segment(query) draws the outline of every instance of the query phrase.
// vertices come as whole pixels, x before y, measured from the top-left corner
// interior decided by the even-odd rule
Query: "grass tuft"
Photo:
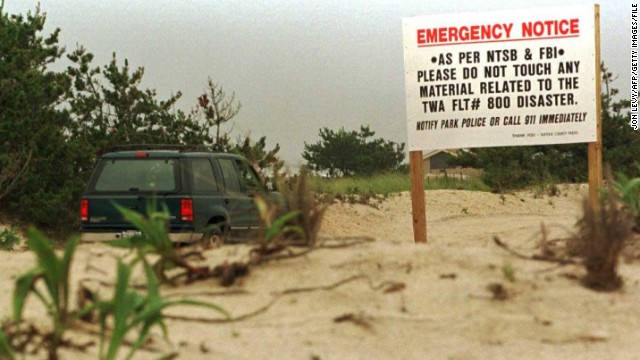
[[[587,274],[584,280],[584,285],[595,290],[608,291],[616,290],[621,287],[623,283],[622,278],[618,275],[617,270],[620,255],[627,240],[631,235],[634,222],[633,217],[623,206],[614,194],[610,193],[600,200],[599,208],[595,209],[585,200],[583,207],[583,217],[578,223],[578,232],[570,243],[573,252],[583,256]]]
[[[317,192],[334,196],[343,196],[347,197],[351,195],[370,196],[374,194],[385,196],[410,190],[410,179],[408,174],[400,173],[387,173],[375,175],[370,177],[352,177],[334,178],[330,179],[319,177],[311,177],[311,187]],[[443,176],[439,177],[427,177],[424,182],[425,190],[451,189],[458,190],[485,191],[490,191],[490,188],[483,183],[480,179],[470,177],[465,179],[449,176]]]

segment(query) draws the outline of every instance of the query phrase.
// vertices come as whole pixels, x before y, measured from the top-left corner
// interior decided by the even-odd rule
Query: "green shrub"
[[[319,130],[320,141],[314,144],[305,144],[302,156],[307,162],[308,167],[315,171],[325,172],[332,176],[366,176],[385,171],[392,171],[398,169],[405,157],[404,143],[397,143],[380,138],[374,139],[375,132],[367,126],[361,126],[359,131],[347,131],[343,128],[336,131],[324,127]]]
[[[1,232],[0,233],[0,249],[8,251],[8,250],[12,250],[19,242],[20,238],[16,232],[10,229],[6,229]]]
[[[618,195],[625,206],[633,216],[635,218],[636,228],[640,228],[640,177],[632,178],[620,173],[619,173],[616,180],[612,182],[612,187],[617,191]]]

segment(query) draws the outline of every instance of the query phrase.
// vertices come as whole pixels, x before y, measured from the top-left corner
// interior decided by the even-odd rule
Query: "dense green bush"
[[[330,176],[369,176],[373,174],[398,169],[405,157],[404,148],[404,143],[399,144],[379,138],[374,139],[375,132],[367,126],[361,126],[360,131],[347,131],[343,128],[335,132],[325,127],[320,129],[320,136],[321,140],[314,144],[305,144],[302,156],[307,162],[310,169],[320,172],[325,172]]]
[[[27,215],[39,225],[54,227],[63,225],[69,219],[59,210],[69,207],[71,200],[65,194],[76,191],[77,185],[66,181],[75,177],[72,160],[73,152],[71,144],[67,142],[65,132],[70,120],[66,113],[58,109],[69,87],[66,74],[49,71],[48,66],[60,58],[63,51],[57,46],[59,30],[46,37],[40,35],[46,18],[37,12],[26,16],[0,14],[0,97],[0,168],[23,168],[22,172],[3,174],[15,181],[10,189],[0,189],[0,193],[4,194],[2,211],[20,216],[29,212],[36,213]],[[46,203],[38,199],[48,199]],[[0,184],[7,184],[1,180]]]

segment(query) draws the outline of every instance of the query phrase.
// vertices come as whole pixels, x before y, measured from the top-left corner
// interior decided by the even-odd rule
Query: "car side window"
[[[261,189],[261,181],[253,170],[248,163],[240,160],[235,160],[239,173],[240,180],[246,191],[255,193]]]
[[[195,158],[190,160],[191,164],[192,179],[193,183],[193,188],[194,192],[199,193],[210,193],[219,191],[218,185],[216,182],[212,167],[209,159],[203,158]]]
[[[226,189],[227,192],[236,193],[241,193],[242,191],[240,182],[232,159],[219,159],[219,163]]]

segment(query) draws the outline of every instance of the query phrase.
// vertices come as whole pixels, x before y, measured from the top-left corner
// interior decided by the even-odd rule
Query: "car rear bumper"
[[[122,232],[81,232],[80,236],[81,242],[100,242],[114,240],[126,237]],[[191,232],[183,232],[181,233],[168,233],[169,237],[172,242],[194,242],[199,241],[203,238],[203,233]]]

